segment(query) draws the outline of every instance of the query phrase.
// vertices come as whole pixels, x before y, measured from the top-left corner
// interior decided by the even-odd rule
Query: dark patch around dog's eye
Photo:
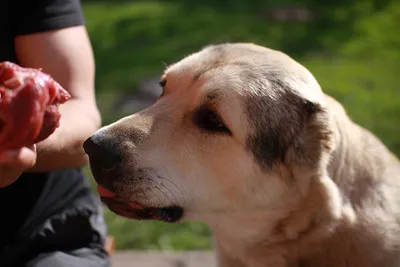
[[[199,128],[208,132],[215,133],[227,134],[231,134],[231,132],[224,124],[222,120],[218,114],[213,110],[209,107],[205,106],[202,106],[196,110],[194,114],[194,122]]]

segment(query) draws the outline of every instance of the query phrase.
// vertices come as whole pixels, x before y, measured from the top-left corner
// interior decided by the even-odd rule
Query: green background
[[[125,94],[135,91],[140,80],[161,75],[165,64],[169,64],[209,44],[225,42],[251,42],[284,51],[310,69],[320,83],[324,91],[338,99],[345,107],[353,120],[372,131],[399,156],[400,154],[400,140],[398,136],[400,121],[400,38],[398,27],[400,23],[400,1],[371,0],[325,1],[310,0],[306,1],[208,0],[201,1],[189,0],[150,1],[92,0],[82,0],[89,32],[96,58],[96,81],[98,102],[103,116],[104,125],[126,114],[112,110],[116,100]],[[110,234],[116,236],[117,249],[169,249],[176,250],[209,249],[211,244],[210,233],[202,223],[166,224],[155,222],[138,222],[120,218],[105,209],[105,214]],[[294,21],[279,22],[268,17],[269,13],[277,8],[306,8],[312,13],[312,19],[304,22]]]

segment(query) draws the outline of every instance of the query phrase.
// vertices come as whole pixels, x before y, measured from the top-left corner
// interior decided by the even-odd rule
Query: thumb
[[[23,171],[27,169],[31,168],[35,165],[36,161],[36,146],[33,146],[29,147],[24,147],[20,149],[16,150],[10,150],[0,153],[0,165],[4,167],[11,168],[22,172]]]

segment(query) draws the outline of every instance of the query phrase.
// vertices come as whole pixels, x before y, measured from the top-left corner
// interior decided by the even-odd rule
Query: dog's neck
[[[268,251],[268,247],[282,239],[280,235],[276,236],[275,232],[276,224],[272,222],[278,220],[277,218],[283,218],[284,213],[262,213],[258,212],[257,214],[238,214],[221,217],[214,223],[208,224],[213,233],[215,240],[215,246],[218,262],[218,267],[265,267],[272,266],[276,267],[287,266],[283,264],[277,265],[274,259],[277,255],[274,255],[273,251]],[[266,265],[273,262],[275,262],[273,265]],[[267,235],[269,238],[265,238]]]
[[[268,211],[253,213],[221,215],[214,222],[208,224],[213,233],[216,240],[216,246],[220,261],[220,267],[289,267],[301,257],[303,257],[302,242],[318,244],[330,235],[330,231],[339,225],[342,220],[352,220],[351,210],[346,210],[331,180],[327,179],[320,183],[313,184],[313,191],[308,198],[301,201],[296,209],[281,210],[276,212]]]
[[[330,105],[333,123],[333,127],[335,142],[335,149],[332,153],[330,162],[327,169],[330,177],[338,187],[343,197],[352,204],[360,202],[364,191],[368,189],[368,186],[372,186],[377,180],[383,182],[385,178],[394,181],[396,176],[400,175],[400,162],[395,156],[377,137],[367,130],[359,126],[349,119],[342,106],[334,99],[327,97]]]
[[[332,230],[344,220],[352,220],[351,210],[346,208],[342,202],[337,188],[331,179],[326,178],[316,181],[310,187],[310,194],[293,206],[277,211],[259,211],[252,213],[248,212],[241,214],[223,214],[208,222],[216,240],[217,254],[220,260],[220,267],[291,267],[293,263],[303,256],[302,244],[319,243],[329,236]],[[311,248],[307,245],[303,247]]]

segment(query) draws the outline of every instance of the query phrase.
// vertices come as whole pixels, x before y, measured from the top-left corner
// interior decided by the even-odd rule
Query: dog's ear
[[[305,112],[305,116],[306,114],[307,118],[309,118],[314,115],[318,112],[320,112],[323,110],[320,104],[318,103],[316,103],[306,99],[303,99],[302,102],[303,108]]]
[[[330,176],[328,170],[328,166],[333,152],[337,144],[337,128],[335,119],[328,106],[324,103],[316,103],[305,99],[303,108],[307,111],[304,119],[303,126],[294,139],[286,154],[285,163],[289,167],[292,178],[291,180],[297,184],[291,188],[296,188],[303,197],[295,211],[289,213],[285,219],[280,222],[280,229],[287,238],[296,239],[305,234],[310,228],[310,222],[313,225],[311,229],[320,229],[324,231],[327,229],[332,229],[337,221],[343,214],[343,205],[340,191],[337,185]]]
[[[293,142],[287,153],[286,161],[290,162],[291,165],[302,166],[306,166],[309,168],[319,168],[323,165],[326,165],[330,154],[335,146],[333,121],[328,109],[319,103],[312,102],[308,100],[304,100],[303,108],[305,112],[303,118],[301,129],[297,133],[296,137],[294,137]]]
[[[262,96],[252,97],[247,100],[247,112],[253,129],[247,140],[247,147],[253,154],[257,162],[262,168],[267,170],[279,162],[284,163],[289,160],[303,161],[306,162],[316,160],[319,149],[318,144],[320,140],[329,139],[325,117],[326,113],[321,104],[308,100],[301,96],[289,91],[279,97],[279,101],[268,96]],[[292,156],[287,154],[292,151]],[[262,118],[259,114],[263,114]]]
[[[302,117],[303,121],[301,126],[291,142],[286,154],[285,161],[285,165],[290,170],[291,180],[290,187],[297,191],[292,193],[301,195],[302,197],[297,206],[293,211],[288,213],[286,217],[277,225],[276,231],[284,234],[286,238],[293,239],[297,239],[301,236],[306,234],[311,230],[320,229],[325,232],[328,229],[332,229],[340,216],[342,216],[343,209],[341,195],[339,188],[329,175],[328,170],[328,166],[332,152],[335,148],[336,142],[336,128],[334,119],[326,104],[313,102],[309,100],[303,100],[301,106],[303,110]]]

